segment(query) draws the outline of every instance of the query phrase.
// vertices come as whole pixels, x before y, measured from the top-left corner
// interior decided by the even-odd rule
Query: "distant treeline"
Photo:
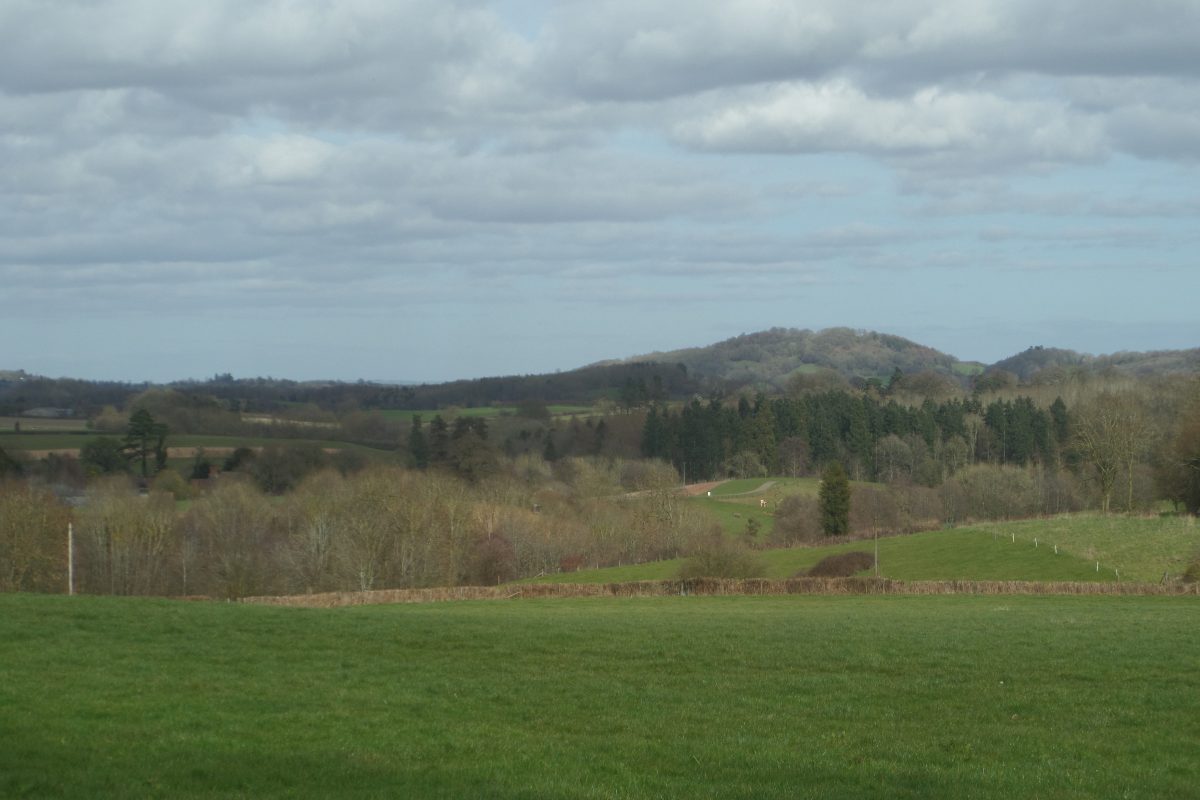
[[[493,377],[414,386],[369,382],[301,382],[263,377],[238,379],[226,373],[203,381],[182,381],[168,384],[166,388],[218,401],[229,411],[272,414],[295,405],[308,405],[334,412],[385,409],[421,410],[453,406],[474,407],[517,404],[532,401],[547,403],[591,403],[604,398],[628,408],[712,391],[716,386],[713,381],[696,378],[682,364],[640,363],[591,366],[565,372],[536,375]],[[54,408],[70,411],[72,416],[87,418],[96,415],[106,406],[121,407],[153,385],[29,376],[19,380],[0,380],[0,415],[17,415],[36,408]]]
[[[642,440],[642,455],[669,461],[692,481],[739,475],[776,474],[802,474],[834,461],[842,463],[856,480],[890,480],[904,478],[933,487],[961,466],[978,461],[1021,466],[1032,462],[1055,465],[1061,462],[1069,435],[1068,410],[1060,397],[1047,409],[1038,408],[1029,397],[983,403],[975,397],[907,406],[869,394],[829,391],[795,398],[758,396],[753,403],[743,397],[736,405],[726,405],[716,398],[704,403],[697,399],[677,410],[655,405],[647,414]]]

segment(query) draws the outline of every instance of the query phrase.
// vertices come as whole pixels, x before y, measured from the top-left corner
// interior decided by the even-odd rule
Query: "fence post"
[[[74,579],[73,556],[73,523],[68,522],[68,592],[69,596],[74,596]]]

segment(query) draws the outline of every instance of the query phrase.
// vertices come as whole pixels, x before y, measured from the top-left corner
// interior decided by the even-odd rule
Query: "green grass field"
[[[409,423],[414,415],[420,415],[426,424],[435,416],[440,415],[444,418],[453,417],[495,417],[505,415],[515,415],[517,406],[486,406],[484,407],[455,407],[451,409],[436,409],[414,410],[388,409],[380,412],[384,417]],[[546,407],[552,416],[585,415],[595,413],[596,409],[589,405],[557,405],[553,404]]]
[[[1200,529],[1194,517],[1131,517],[1119,515],[1077,514],[1053,518],[975,525],[974,529],[1002,536],[1015,536],[1018,542],[1032,543],[1035,537],[1041,546],[1058,545],[1060,549],[1090,561],[1096,560],[1119,569],[1122,577],[1140,581],[1158,582],[1166,571],[1178,577],[1190,561],[1200,555]]]
[[[311,610],[110,598],[2,596],[0,611],[0,797],[99,797],[886,798],[1151,798],[1195,796],[1200,783],[1200,639],[1193,634],[1200,605],[1194,598],[974,597],[757,597],[485,602]]]
[[[327,449],[352,449],[368,454],[380,454],[390,452],[357,444],[334,440],[318,439],[299,439],[272,437],[203,435],[172,435],[167,438],[168,448],[221,448],[311,445]],[[77,450],[97,435],[115,436],[115,434],[41,433],[0,435],[0,446],[9,451],[48,450]]]
[[[1050,546],[1033,547],[1033,542],[1020,539],[1014,544],[1010,538],[973,527],[881,538],[879,542],[880,573],[884,577],[903,580],[1017,580],[1040,581],[1111,581],[1116,579],[1112,565],[1104,563],[1098,572],[1094,563],[1062,550],[1057,555]],[[763,550],[757,553],[766,566],[766,578],[787,578],[807,570],[827,556],[850,551],[874,552],[874,543],[868,539],[832,545]],[[533,582],[602,583],[669,579],[675,577],[683,561],[674,560],[557,574],[536,578]]]
[[[706,509],[721,525],[726,532],[732,535],[740,535],[746,530],[747,520],[752,519],[758,523],[759,530],[758,539],[764,542],[773,529],[775,508],[789,495],[804,494],[817,497],[820,481],[817,477],[794,478],[774,477],[763,478],[737,479],[726,481],[711,490],[711,497],[706,493],[692,498],[688,501]],[[851,486],[869,485],[852,480]],[[760,500],[766,500],[766,509],[760,508]]]
[[[68,419],[0,416],[0,433],[15,432],[17,427],[24,432],[80,432],[87,430],[87,419]]]

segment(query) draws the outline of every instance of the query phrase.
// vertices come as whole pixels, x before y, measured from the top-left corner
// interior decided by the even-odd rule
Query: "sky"
[[[568,369],[605,359],[706,344],[771,327],[852,327],[898,334],[965,359],[992,362],[1038,344],[1098,353],[1200,347],[1200,2],[1101,0],[807,1],[539,0],[205,0],[5,0],[0,5],[0,368],[85,378],[162,381],[215,375],[423,381]]]

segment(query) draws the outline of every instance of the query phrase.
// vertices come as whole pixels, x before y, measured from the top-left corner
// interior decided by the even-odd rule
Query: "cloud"
[[[1132,243],[1168,269],[1190,261],[1200,121],[1200,62],[1194,56],[1200,6],[1190,2],[980,0],[843,2],[629,0],[488,2],[484,0],[275,0],[179,4],[142,0],[50,3],[11,0],[0,5],[0,274],[3,313],[34,320],[70,307],[120,317],[134,308],[191,304],[242,311],[337,308],[358,312],[419,309],[494,306],[496,316],[522,316],[528,302],[633,305],[677,300],[679,321],[693,316],[686,305],[728,299],[739,319],[756,319],[761,297],[785,305],[849,283],[857,296],[901,293],[902,277],[935,270],[978,277],[1036,262],[1040,274],[1129,260]],[[869,326],[870,320],[832,318],[870,308],[829,290],[822,310],[832,322]],[[1105,236],[1112,216],[1137,220]]]
[[[978,92],[950,92],[927,88],[903,99],[875,98],[843,80],[819,85],[785,84],[749,93],[745,98],[715,103],[717,109],[678,124],[674,133],[680,142],[699,149],[732,152],[806,153],[821,152],[852,152],[902,158],[935,154],[948,157],[967,155],[975,164],[984,161],[999,165],[1021,162],[1092,160],[1105,151],[1103,128],[1096,121],[1051,102],[1009,99]]]

